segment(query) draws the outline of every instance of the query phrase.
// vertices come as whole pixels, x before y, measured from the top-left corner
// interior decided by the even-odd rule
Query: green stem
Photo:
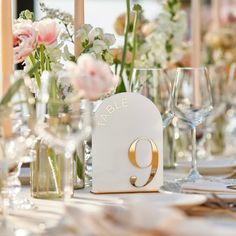
[[[57,193],[59,193],[59,189],[58,186],[59,186],[58,182],[60,181],[59,178],[59,171],[57,167],[56,156],[54,155],[56,155],[53,149],[48,147],[48,158],[50,169],[51,167],[52,175],[53,177],[56,190]]]
[[[46,69],[47,71],[51,71],[50,59],[47,55],[46,57]]]
[[[129,78],[128,79],[130,83],[132,77],[134,66],[135,59],[136,57],[137,41],[137,29],[139,14],[140,11],[139,10],[135,10],[134,26],[133,27],[133,41],[132,56],[132,60],[130,68]]]
[[[48,111],[50,116],[57,116],[58,114],[58,110],[60,106],[60,101],[59,103],[58,98],[57,81],[56,79],[53,75],[50,79],[50,93],[49,95],[50,97],[48,105]],[[57,102],[58,100],[58,104]]]
[[[124,41],[124,45],[122,54],[122,58],[121,65],[120,74],[119,74],[122,79],[122,77],[123,73],[126,59],[127,48],[128,42],[128,38],[130,23],[130,0],[126,0],[126,6],[127,10],[126,21],[125,32]],[[122,82],[123,84],[123,81]]]
[[[41,84],[40,75],[37,69],[34,73],[35,75],[36,81],[38,85],[39,89],[41,86]],[[33,66],[36,64],[36,61],[32,53],[29,55],[29,58]]]
[[[118,64],[116,60],[115,62],[115,74],[117,74],[118,68]]]
[[[70,39],[71,43],[74,43],[73,37],[70,33],[68,28],[68,24],[64,23],[63,23],[65,27],[67,33]]]
[[[39,50],[40,59],[41,69],[43,71],[45,70],[44,63],[45,65],[45,60],[44,51],[45,47],[44,49],[44,45],[41,44]]]

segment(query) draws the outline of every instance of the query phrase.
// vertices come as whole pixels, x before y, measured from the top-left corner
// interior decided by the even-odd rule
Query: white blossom
[[[98,39],[94,41],[93,43],[92,52],[93,50],[96,54],[100,53],[104,50],[108,49],[108,48],[104,41],[100,40],[98,40]]]
[[[97,39],[97,38],[102,39],[103,35],[103,29],[98,27],[94,28],[88,33],[88,35],[89,41],[92,42]]]
[[[135,61],[135,67],[152,67],[150,66],[158,67],[156,66],[166,67],[169,62],[177,62],[180,58],[180,52],[178,49],[182,47],[183,40],[185,32],[186,32],[187,24],[186,16],[185,12],[180,10],[176,6],[176,11],[173,19],[171,15],[165,1],[163,3],[163,7],[155,23],[157,26],[155,30],[147,36],[138,53],[138,57],[139,59]],[[166,47],[168,43],[172,48],[168,51]]]
[[[111,46],[115,44],[116,40],[114,35],[112,34],[105,33],[103,39],[105,43],[109,46]]]

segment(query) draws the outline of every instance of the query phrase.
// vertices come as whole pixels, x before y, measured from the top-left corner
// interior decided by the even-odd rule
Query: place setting
[[[9,1],[0,0],[0,236],[90,236],[124,236],[206,236],[210,235],[219,236],[234,236],[236,228],[236,125],[236,101],[234,88],[236,84],[236,22],[235,1],[205,0],[123,1],[87,0],[49,0]]]

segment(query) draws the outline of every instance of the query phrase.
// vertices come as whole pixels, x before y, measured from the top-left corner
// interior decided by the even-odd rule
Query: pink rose
[[[38,44],[50,45],[57,41],[58,36],[60,31],[59,27],[56,21],[52,19],[44,19],[42,20],[34,23],[36,29],[38,34]]]
[[[13,37],[14,57],[14,62],[17,63],[23,62],[28,55],[35,49],[37,37],[36,36],[36,32],[31,21],[27,20],[19,20],[21,21],[16,21],[13,26]]]
[[[69,75],[70,80],[75,89],[76,89],[81,93],[83,97],[87,99],[94,100],[99,98],[105,95],[113,89],[114,89],[117,84],[118,80],[112,73],[109,66],[104,61],[97,60],[90,55],[86,54],[78,58],[77,64],[72,63],[67,67]]]

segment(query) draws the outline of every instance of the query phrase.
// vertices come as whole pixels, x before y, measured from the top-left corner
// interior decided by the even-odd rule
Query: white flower
[[[84,29],[87,34],[92,30],[92,27],[93,29],[92,25],[88,24],[84,24],[82,27],[83,31]]]
[[[30,77],[25,75],[24,78],[24,82],[26,87],[28,87],[31,93],[35,94],[36,98],[38,96],[39,90],[38,85],[35,78],[30,78]]]
[[[113,56],[108,52],[107,51],[104,55],[104,57],[105,61],[109,64],[112,64],[113,62]]]
[[[139,60],[135,60],[135,66],[142,67],[140,66],[147,67],[156,67],[158,66],[165,67],[171,62],[173,63],[180,59],[180,53],[177,49],[182,46],[183,40],[187,26],[186,15],[184,12],[179,10],[177,4],[176,7],[174,20],[170,12],[169,6],[167,6],[167,1],[163,2],[163,7],[161,12],[158,16],[156,29],[154,28],[150,34],[146,37],[145,43],[141,45],[138,55]],[[172,51],[167,51],[166,47],[167,43],[172,45],[173,47]]]
[[[95,59],[88,54],[84,54],[84,55],[78,58],[77,64],[71,63],[67,66],[67,70],[70,82],[71,82],[76,90],[84,97],[88,99],[94,100],[109,93],[113,89],[114,89],[117,84],[118,80],[112,73],[109,65],[102,61]]]
[[[103,50],[107,50],[108,48],[104,41],[100,40],[98,40],[98,39],[94,41],[93,44],[92,51],[93,51],[97,54],[102,52]]]
[[[76,37],[80,38],[81,41],[84,42],[87,40],[89,40],[89,39],[88,35],[91,30],[92,30],[92,26],[89,24],[85,24],[77,31],[76,36]]]
[[[88,36],[89,42],[92,42],[98,38],[101,39],[103,36],[103,29],[98,27],[97,27],[93,29],[88,33]]]
[[[109,46],[111,46],[115,44],[116,40],[114,34],[111,34],[105,33],[103,39],[105,43]]]
[[[64,48],[64,52],[63,52],[62,56],[65,61],[68,61],[66,60],[70,61],[72,56],[73,56],[70,52],[67,44]]]

